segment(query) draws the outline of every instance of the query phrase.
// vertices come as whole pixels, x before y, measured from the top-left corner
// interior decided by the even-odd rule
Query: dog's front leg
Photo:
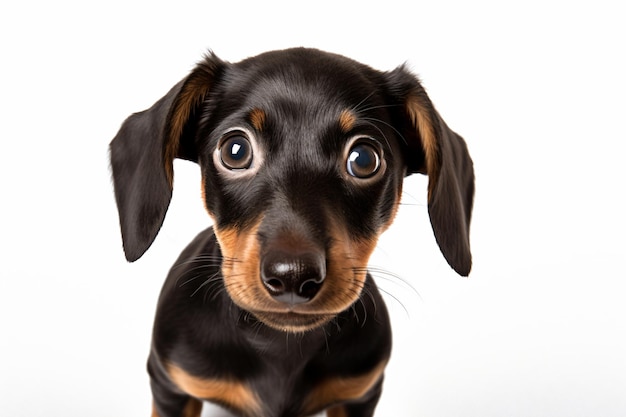
[[[153,353],[151,353],[148,363],[148,370],[150,377],[150,382],[153,399],[152,417],[200,417],[202,409],[202,402],[190,396],[181,393],[174,389],[174,386],[158,363]]]
[[[331,408],[327,410],[327,417],[372,417],[382,393],[383,378],[381,378],[366,395],[365,397],[357,401],[342,404]]]

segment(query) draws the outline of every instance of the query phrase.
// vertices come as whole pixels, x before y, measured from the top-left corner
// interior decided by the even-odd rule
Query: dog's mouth
[[[333,314],[304,314],[291,311],[282,313],[263,311],[256,311],[251,312],[257,319],[268,326],[277,330],[288,332],[306,332],[322,326],[332,320],[337,315]]]

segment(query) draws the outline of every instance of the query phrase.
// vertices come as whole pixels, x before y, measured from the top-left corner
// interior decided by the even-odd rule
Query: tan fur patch
[[[406,105],[408,113],[414,126],[415,126],[421,139],[423,149],[425,154],[426,172],[429,177],[429,201],[432,189],[438,178],[439,170],[439,146],[436,135],[433,122],[425,105],[419,101],[419,97],[412,95],[408,97]]]
[[[356,122],[357,118],[355,113],[351,110],[346,109],[342,111],[339,117],[339,125],[342,131],[345,133],[349,132],[354,126]]]
[[[251,123],[254,128],[259,132],[263,130],[266,118],[266,115],[264,111],[258,108],[255,108],[250,112],[249,117]]]
[[[183,413],[182,417],[199,417],[201,416],[202,408],[203,407],[202,402],[194,398],[191,398],[188,402],[183,411]]]
[[[379,381],[383,374],[388,360],[384,360],[371,370],[363,375],[348,377],[333,377],[326,380],[314,388],[307,398],[305,404],[305,408],[306,412],[313,412],[324,406],[340,402],[355,400],[361,398]],[[333,415],[338,417],[346,415],[340,406]]]
[[[219,243],[224,259],[222,266],[222,272],[228,293],[235,303],[244,309],[250,311],[261,309],[272,301],[262,286],[260,275],[260,249],[257,240],[257,231],[260,225],[260,220],[246,230],[240,230],[236,228],[226,229],[214,227],[216,237]]]
[[[191,397],[182,412],[182,417],[201,417],[202,406],[203,408],[202,402]],[[160,417],[153,402],[151,417]]]
[[[331,215],[330,220],[331,227],[329,228],[332,244],[328,251],[328,260],[327,277],[318,297],[324,297],[324,303],[327,310],[336,314],[346,309],[359,297],[366,280],[367,266],[370,256],[374,250],[377,242],[377,235],[369,239],[362,239],[356,240],[341,221],[333,219]]]
[[[326,415],[328,417],[348,417],[347,413],[344,406],[336,406],[338,407],[334,407],[327,410]]]
[[[203,69],[198,68],[190,75],[184,83],[175,99],[167,118],[167,123],[165,128],[164,161],[166,175],[171,188],[173,185],[173,161],[177,155],[181,138],[185,127],[194,109],[198,107],[204,98],[208,95],[212,80],[212,74]]]
[[[187,394],[195,398],[216,401],[226,404],[242,411],[244,414],[256,416],[261,414],[262,407],[256,394],[243,383],[234,381],[201,378],[191,375],[181,368],[171,364],[167,366],[168,374],[177,387]],[[198,411],[197,405],[192,404],[188,404],[185,410],[191,413]],[[185,417],[192,417],[200,414],[184,414]]]

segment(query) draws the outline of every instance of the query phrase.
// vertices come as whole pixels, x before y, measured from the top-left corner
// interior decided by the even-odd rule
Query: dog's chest
[[[310,396],[322,379],[321,375],[326,373],[324,362],[328,360],[329,353],[325,350],[325,344],[324,339],[286,334],[281,338],[270,341],[257,339],[251,342],[262,366],[255,373],[250,375],[249,386],[261,405],[263,415],[284,416],[306,415],[313,411]]]

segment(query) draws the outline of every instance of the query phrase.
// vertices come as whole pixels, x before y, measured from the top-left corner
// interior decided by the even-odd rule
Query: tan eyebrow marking
[[[265,123],[266,117],[266,115],[264,111],[258,108],[254,108],[249,114],[249,118],[252,125],[258,132],[262,131]]]
[[[346,109],[341,112],[339,119],[339,125],[342,131],[345,133],[349,132],[353,128],[356,123],[357,117],[355,113],[352,110]]]

